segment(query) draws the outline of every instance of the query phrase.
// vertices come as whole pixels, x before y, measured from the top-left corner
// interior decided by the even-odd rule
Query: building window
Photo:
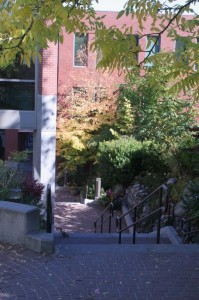
[[[14,80],[8,81],[1,81],[0,79],[0,109],[16,110],[20,110],[33,111],[35,107],[34,102],[35,104],[35,83],[33,82],[15,82]]]
[[[186,55],[186,51],[188,48],[188,46],[185,40],[178,38],[180,39],[176,39],[175,47],[176,59],[180,61],[180,60],[187,63],[188,61]]]
[[[35,67],[33,63],[32,63],[30,68],[25,65],[21,64],[19,60],[16,59],[15,64],[4,69],[0,69],[0,109],[21,110],[31,111],[35,109]]]
[[[74,48],[74,66],[87,66],[88,54],[88,34],[85,35],[85,34],[76,33],[75,35]]]
[[[108,99],[108,96],[107,89],[102,87],[95,87],[93,100],[96,102],[100,102],[106,99]]]
[[[147,37],[147,41],[146,52],[146,56],[147,58],[152,56],[160,52],[160,37],[155,36],[151,35],[150,35],[148,36]],[[145,66],[152,66],[152,63],[150,62],[146,62]]]
[[[139,40],[139,36],[137,35],[132,35],[128,34],[127,36],[130,40],[131,44],[132,42],[132,47],[131,45],[129,50],[132,51],[136,52],[135,55],[136,64],[138,61],[138,52]]]
[[[73,103],[78,104],[76,105],[81,104],[82,99],[83,100],[87,100],[88,98],[88,92],[86,88],[84,87],[73,87]]]

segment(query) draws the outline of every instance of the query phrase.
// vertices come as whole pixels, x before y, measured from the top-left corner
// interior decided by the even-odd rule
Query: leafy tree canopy
[[[199,12],[194,11],[194,5],[198,2],[194,0],[180,2],[175,0],[164,1],[154,0],[130,0],[126,2],[123,10],[119,12],[117,18],[120,19],[125,15],[137,19],[139,26],[139,32],[135,32],[132,21],[132,26],[124,25],[121,30],[115,26],[108,28],[104,28],[100,31],[97,39],[93,47],[100,48],[102,53],[102,59],[99,63],[99,67],[109,67],[112,71],[114,68],[125,69],[128,74],[134,73],[134,68],[128,68],[135,66],[145,69],[146,63],[155,69],[157,60],[160,56],[166,63],[171,61],[170,68],[165,76],[173,82],[173,88],[177,91],[183,90],[185,92],[194,89],[197,97],[199,94],[199,74],[198,70],[199,60]],[[161,52],[155,55],[151,55],[154,51],[159,39],[163,34],[173,40],[179,39],[183,46],[177,56],[175,52]],[[141,47],[141,40],[146,38],[150,33],[157,37],[153,42],[153,46],[148,50]],[[145,58],[141,61],[137,62],[137,53],[145,52]],[[146,22],[147,18],[151,18],[151,24],[146,26]],[[109,40],[109,48],[107,48],[105,41]],[[133,34],[137,34],[138,42]],[[186,17],[184,16],[191,13],[191,16]],[[149,40],[147,47],[151,45]]]
[[[48,47],[48,42],[55,42],[63,40],[62,29],[68,33],[79,31],[83,33],[89,30],[93,30],[97,32],[97,38],[92,47],[93,50],[100,49],[102,56],[98,66],[113,70],[114,68],[130,70],[129,66],[137,65],[136,54],[146,50],[138,46],[135,38],[130,36],[135,32],[133,26],[127,27],[125,24],[121,30],[114,26],[107,28],[103,25],[103,18],[98,18],[93,8],[93,4],[99,0],[0,0],[0,68],[4,67],[13,62],[17,56],[28,65],[30,65],[30,61],[39,55],[41,49]],[[195,88],[198,94],[199,80],[198,70],[199,60],[199,44],[195,43],[199,35],[199,15],[190,7],[198,2],[195,0],[184,1],[183,4],[177,4],[176,0],[163,1],[155,0],[128,0],[125,5],[123,10],[119,12],[117,18],[120,19],[124,15],[138,19],[140,29],[139,33],[139,39],[143,39],[148,34],[153,33],[160,37],[164,32],[172,39],[179,37],[187,44],[180,59],[173,53],[163,53],[157,54],[166,57],[166,61],[172,61],[170,72],[166,75],[175,80],[175,87],[178,90]],[[144,67],[146,59],[155,67],[156,55],[150,56],[151,49],[145,57],[144,61],[139,63],[139,67]],[[148,17],[152,18],[151,26],[143,33],[145,22]],[[184,18],[184,14],[193,12],[193,17],[188,19]],[[176,80],[178,78],[182,80]]]
[[[187,144],[192,140],[189,129],[194,126],[198,115],[194,99],[192,99],[192,95],[186,97],[186,99],[181,99],[175,92],[171,92],[167,81],[165,81],[165,75],[170,71],[170,63],[166,64],[160,59],[157,63],[156,69],[158,72],[154,73],[154,69],[152,68],[147,71],[144,76],[134,74],[125,84],[120,86],[120,101],[128,99],[132,105],[133,121],[134,119],[133,127],[134,131],[133,133],[138,140],[145,141],[149,140],[155,142],[163,152],[170,152],[175,153],[179,147]]]
[[[96,17],[95,12],[92,7],[92,0],[25,0],[0,0],[0,66],[4,67],[13,62],[16,56],[20,56],[23,63],[30,65],[30,60],[38,56],[41,49],[48,47],[48,42],[63,41],[62,29],[69,33],[77,31],[86,32],[90,29],[95,30],[95,26],[100,26],[100,19]]]

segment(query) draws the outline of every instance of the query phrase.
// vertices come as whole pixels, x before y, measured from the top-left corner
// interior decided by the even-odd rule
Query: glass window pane
[[[8,66],[8,67],[4,69],[0,69],[0,78],[13,79],[22,79],[35,80],[35,65],[32,63],[30,67],[26,66],[27,65],[22,64],[21,65],[19,61],[16,61],[14,65]]]
[[[0,109],[22,110],[34,110],[35,96],[35,85],[34,83],[12,82],[0,82]]]
[[[147,45],[146,52],[146,56],[149,56],[147,55],[151,56],[159,52],[160,52],[160,38],[158,38],[155,36],[148,36],[147,39]],[[154,45],[155,43],[155,47]],[[150,55],[149,53],[150,51]]]
[[[88,35],[87,35],[76,33],[75,36],[75,40],[74,57],[74,65],[77,66],[86,66],[87,64],[87,54],[88,56],[87,49],[88,39]]]
[[[188,61],[186,56],[187,44],[185,40],[181,39],[176,39],[175,50],[176,59],[179,61],[181,60],[184,64],[185,61],[187,63]]]
[[[159,52],[160,52],[160,37],[154,36],[150,35],[152,36],[147,36],[146,54],[146,57],[149,57],[154,55]],[[153,63],[151,62],[146,62],[145,65],[146,66],[148,67],[153,65]]]

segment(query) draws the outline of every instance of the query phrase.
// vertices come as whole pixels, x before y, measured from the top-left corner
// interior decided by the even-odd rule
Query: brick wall
[[[50,43],[49,42],[48,48],[41,51],[42,59],[42,61],[39,65],[39,76],[38,93],[41,95],[56,95],[57,93],[57,69],[58,49],[58,44]]]
[[[74,34],[64,34],[64,40],[63,44],[59,45],[59,52],[58,75],[58,87],[59,97],[65,94],[70,95],[73,87],[79,87],[88,86],[93,87],[95,86],[112,87],[112,90],[115,90],[118,84],[124,82],[124,76],[118,76],[117,70],[110,75],[107,73],[102,74],[101,72],[96,70],[96,58],[95,53],[88,52],[88,65],[85,67],[74,67],[73,64],[74,42]],[[105,17],[104,22],[108,27],[114,25],[120,28],[125,24],[133,26],[133,32],[136,34],[139,30],[138,23],[134,20],[129,17],[124,16],[116,21],[117,12],[106,12],[106,19]],[[175,47],[175,42],[166,36],[166,32],[161,35],[161,50],[167,50],[174,51]],[[144,25],[146,29],[142,34],[150,34],[147,30],[149,27],[150,29],[151,19],[148,17]],[[139,43],[145,50],[147,42],[147,38],[146,36],[140,40],[139,39]],[[146,54],[144,53],[139,53],[138,60],[141,61],[145,58]],[[89,42],[91,42],[94,37],[94,33],[89,32]],[[98,12],[99,15],[104,15],[105,12]],[[188,18],[192,18],[189,15]]]

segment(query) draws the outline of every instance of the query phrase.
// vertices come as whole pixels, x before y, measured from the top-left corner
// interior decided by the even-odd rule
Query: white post
[[[96,199],[100,198],[101,184],[101,178],[96,178],[96,184],[95,188],[96,186],[95,191],[95,199]]]

